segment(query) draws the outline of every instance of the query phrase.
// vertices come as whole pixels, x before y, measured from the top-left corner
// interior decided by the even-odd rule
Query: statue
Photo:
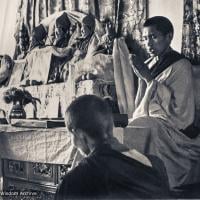
[[[106,19],[104,23],[105,23],[105,30],[104,34],[101,34],[101,36],[96,33],[94,33],[94,29],[95,27],[93,25],[93,30],[92,35],[90,40],[87,44],[87,48],[86,57],[84,54],[80,54],[79,58],[83,59],[78,62],[76,62],[76,72],[75,77],[77,84],[79,81],[86,80],[91,80],[99,78],[100,79],[108,81],[113,81],[113,67],[112,56],[113,44],[115,36],[115,32],[112,24],[110,20]],[[89,35],[89,31],[83,22],[83,28],[81,33],[85,35]],[[84,57],[80,56],[84,55]]]
[[[9,55],[4,55],[1,60],[0,73],[0,86],[4,86],[8,85],[12,71],[13,67],[13,61]]]
[[[68,17],[67,13],[64,12],[61,16],[56,19],[55,24],[55,39],[53,43],[53,46],[59,48],[65,48],[68,46],[69,40],[73,30],[71,28],[71,23]],[[63,82],[65,78],[63,74],[63,68],[67,61],[72,58],[72,55],[67,56],[63,57],[55,56],[57,55],[52,55],[51,64],[49,74],[48,83],[54,83]]]
[[[30,51],[37,47],[40,48],[41,48],[45,46],[45,42],[44,40],[46,39],[47,33],[43,25],[41,23],[40,25],[34,28],[32,32],[32,34],[30,40],[30,44],[29,51]]]
[[[62,25],[65,25],[65,27],[68,27],[68,40],[66,40],[66,36],[63,40],[65,39],[68,46],[65,47],[64,45],[59,47],[68,48],[72,50],[64,57],[63,58],[55,56],[52,57],[51,69],[50,72],[49,79],[48,83],[61,82],[66,81],[69,73],[69,67],[68,62],[69,60],[70,64],[74,64],[78,62],[79,60],[83,60],[88,52],[89,47],[91,43],[92,37],[94,33],[95,25],[95,20],[93,16],[89,14],[84,17],[81,21],[81,28],[79,23],[75,23],[74,25],[70,24],[70,22],[67,18],[67,14],[65,13],[58,18],[57,17],[56,23],[58,27]],[[56,35],[60,35],[62,34],[58,34]],[[69,22],[68,24],[66,23]]]
[[[18,45],[19,47],[19,55],[18,53],[17,59],[24,59],[27,53],[29,46],[29,37],[28,30],[23,21],[22,23],[19,30],[19,41]]]
[[[72,45],[73,48],[76,49],[74,53],[73,60],[72,62],[75,63],[82,59],[84,59],[87,53],[88,53],[89,47],[91,43],[93,34],[94,34],[95,26],[95,21],[94,17],[90,14],[89,14],[82,19],[80,33],[80,37],[75,38],[75,40],[73,44]]]
[[[45,40],[47,35],[47,33],[43,25],[41,23],[40,25],[34,28],[31,35],[30,42],[29,50],[26,57],[27,61],[27,63],[23,73],[22,80],[22,85],[32,85],[32,83],[30,83],[30,78],[29,76],[33,68],[38,66],[34,66],[35,61],[37,61],[34,59],[38,59],[35,51],[35,50],[44,48],[45,44]]]
[[[55,33],[55,39],[53,45],[60,48],[66,47],[68,44],[70,36],[70,31],[71,23],[68,17],[67,13],[64,12],[61,16],[56,19],[55,26],[55,30],[54,35]]]
[[[94,55],[98,53],[101,53],[110,55],[112,54],[114,38],[115,38],[115,32],[112,22],[108,19],[107,19],[103,22],[105,26],[105,34],[100,38],[99,38],[100,40],[98,44],[98,47]]]

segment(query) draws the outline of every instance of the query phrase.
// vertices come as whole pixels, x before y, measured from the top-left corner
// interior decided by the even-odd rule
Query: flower
[[[13,102],[15,104],[17,102],[18,102],[22,105],[24,106],[30,103],[32,103],[36,112],[37,109],[36,104],[37,100],[40,104],[41,103],[39,99],[34,97],[32,97],[31,93],[24,89],[21,89],[13,87],[4,92],[4,96],[3,96],[5,103],[9,104],[9,103]]]

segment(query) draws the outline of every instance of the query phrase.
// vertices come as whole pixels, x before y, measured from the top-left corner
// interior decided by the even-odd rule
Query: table
[[[70,137],[65,128],[50,128],[52,129],[24,128],[15,127],[8,125],[1,125],[0,138],[0,147],[2,163],[1,164],[3,183],[4,189],[7,188],[11,189],[20,188],[39,190],[51,193],[54,193],[57,185],[64,174],[66,173],[75,153],[74,149],[71,144]],[[128,127],[126,128],[114,128],[114,135],[120,142],[125,144],[131,148],[135,148],[144,154],[151,147],[148,145],[151,137],[151,130],[138,127]]]

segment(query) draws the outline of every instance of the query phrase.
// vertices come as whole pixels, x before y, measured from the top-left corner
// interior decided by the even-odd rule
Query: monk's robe
[[[151,129],[151,135],[149,138],[149,147],[147,153],[158,156],[165,164],[169,179],[169,182],[171,189],[175,189],[181,185],[192,184],[200,181],[200,169],[199,171],[200,164],[199,160],[200,154],[200,135],[193,139],[183,134],[183,131],[194,122],[194,115],[195,107],[193,87],[192,71],[190,62],[175,51],[172,50],[165,54],[161,59],[154,62],[154,59],[150,59],[147,63],[152,75],[153,79],[150,83],[146,85],[143,80],[139,80],[139,85],[136,97],[136,108],[130,121],[129,126],[138,126]],[[132,138],[135,140],[138,138]]]
[[[159,198],[168,197],[168,184],[165,171],[164,165],[153,158],[150,159],[143,155],[139,153],[133,152],[135,159],[125,153],[123,154],[111,148],[111,146],[107,144],[101,144],[87,157],[80,162],[78,166],[65,175],[62,182],[59,186],[57,190],[55,198],[56,200],[73,199],[118,199],[149,198]],[[143,159],[137,159],[140,157]]]

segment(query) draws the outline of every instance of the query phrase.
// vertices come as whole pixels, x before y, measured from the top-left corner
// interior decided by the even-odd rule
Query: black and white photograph
[[[200,0],[0,0],[0,188],[0,200],[121,200],[144,199],[200,199]]]

